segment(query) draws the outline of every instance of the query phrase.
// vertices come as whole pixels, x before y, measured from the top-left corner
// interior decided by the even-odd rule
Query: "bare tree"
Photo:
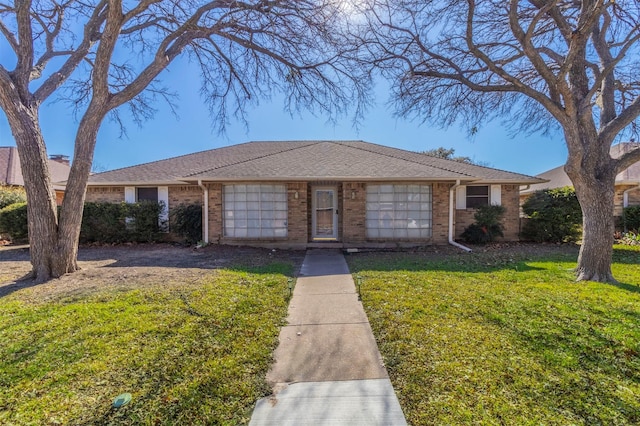
[[[613,218],[614,180],[618,172],[640,160],[640,150],[635,150],[615,159],[610,156],[610,146],[618,139],[635,133],[640,109],[640,3],[636,0],[534,0],[524,1],[462,0],[440,1],[408,0],[371,0],[360,26],[354,31],[362,60],[379,69],[393,82],[393,94],[399,114],[418,116],[425,120],[445,125],[463,121],[472,131],[483,122],[500,117],[511,125],[514,133],[562,130],[569,153],[565,169],[573,183],[583,211],[583,240],[577,266],[577,280],[613,281],[611,266],[614,227]]]
[[[288,109],[307,108],[334,116],[352,105],[364,106],[367,96],[366,81],[339,50],[346,45],[334,28],[343,24],[339,7],[330,0],[247,0],[243,1],[145,0],[130,2],[119,0],[83,1],[67,0],[17,1],[0,4],[0,33],[15,56],[0,65],[0,106],[7,117],[19,151],[28,199],[29,234],[34,278],[42,281],[77,270],[77,248],[87,181],[91,169],[97,134],[103,120],[110,114],[117,120],[119,108],[129,106],[131,117],[140,122],[152,115],[157,99],[170,99],[171,92],[157,84],[158,76],[177,58],[184,55],[201,67],[202,93],[211,106],[211,116],[218,128],[224,128],[230,114],[242,117],[245,105],[278,91],[286,92]],[[63,203],[58,217],[47,161],[46,143],[41,130],[39,113],[42,104],[57,95],[71,102],[78,114],[77,128],[72,166]]]

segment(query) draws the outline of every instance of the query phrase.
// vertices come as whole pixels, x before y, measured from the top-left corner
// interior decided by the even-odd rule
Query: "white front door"
[[[338,236],[338,219],[337,190],[335,187],[317,187],[312,189],[312,234],[313,240],[321,241],[324,240],[337,240]]]

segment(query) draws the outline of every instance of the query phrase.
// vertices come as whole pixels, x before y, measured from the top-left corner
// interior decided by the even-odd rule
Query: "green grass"
[[[177,285],[162,283],[130,290],[113,290],[34,303],[27,289],[0,299],[0,424],[25,425],[64,424],[198,425],[224,424],[234,425],[248,422],[255,400],[270,393],[265,377],[287,309],[288,276],[293,271],[290,265],[277,264],[257,269],[213,271],[204,275],[200,282]],[[111,409],[112,400],[124,391],[133,394],[132,402],[118,410]]]
[[[614,285],[574,281],[575,254],[518,255],[481,253],[436,258],[414,254],[358,255],[349,258],[351,270],[360,281],[363,302],[387,367],[409,424],[556,425],[579,424],[623,425],[640,424],[640,263],[640,247],[617,246],[612,270],[622,284]]]

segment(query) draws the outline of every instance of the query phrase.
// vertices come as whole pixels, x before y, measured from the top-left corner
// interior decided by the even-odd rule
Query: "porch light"
[[[297,190],[294,194],[294,199],[298,199],[299,195],[298,191]]]
[[[353,191],[351,193],[351,199],[355,199],[356,197],[356,193],[357,192]]]

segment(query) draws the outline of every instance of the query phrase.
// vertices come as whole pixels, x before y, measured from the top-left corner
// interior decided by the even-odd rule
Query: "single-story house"
[[[640,205],[640,162],[637,162],[617,175],[615,183],[614,216],[621,217],[624,207]],[[546,189],[553,189],[568,186],[574,186],[564,170],[564,166],[560,166],[544,172],[536,176],[537,177],[545,180],[545,182],[531,185],[520,191],[521,205],[534,191]],[[618,158],[623,154],[632,150],[640,148],[640,143],[634,142],[624,142],[612,146],[610,152],[612,158]]]
[[[0,147],[0,185],[15,186],[24,186],[24,182],[19,155],[16,147]],[[49,159],[49,169],[55,192],[57,204],[60,205],[64,196],[65,186],[64,182],[68,179],[70,168],[69,157],[64,155],[51,155]]]
[[[481,205],[500,204],[506,207],[504,222],[506,240],[517,240],[519,229],[519,189],[521,185],[542,183],[541,179],[511,172],[438,158],[422,154],[361,141],[281,141],[277,142],[252,142],[205,151],[92,175],[89,179],[86,201],[133,202],[144,200],[162,201],[169,209],[181,204],[201,203],[203,207],[203,241],[215,243],[305,248],[317,246],[350,247],[444,244],[454,241],[473,220],[475,208]]]

